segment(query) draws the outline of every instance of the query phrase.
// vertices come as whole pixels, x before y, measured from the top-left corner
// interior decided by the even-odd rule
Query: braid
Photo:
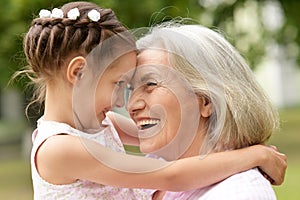
[[[30,66],[26,72],[27,76],[29,71],[33,72],[33,76],[29,77],[39,86],[36,88],[45,88],[39,84],[44,84],[51,80],[72,56],[87,56],[95,47],[108,38],[116,34],[126,31],[126,28],[120,23],[111,9],[103,9],[92,3],[86,2],[73,2],[64,5],[61,9],[64,14],[63,18],[37,18],[33,20],[30,28],[24,39],[24,50],[28,62]],[[101,17],[99,21],[95,22],[88,19],[88,12],[94,9],[100,12]],[[80,15],[79,19],[74,20],[67,18],[67,12],[74,8],[78,8]],[[45,99],[37,95],[39,97],[38,101],[41,102]],[[44,94],[44,91],[38,91],[39,94]]]

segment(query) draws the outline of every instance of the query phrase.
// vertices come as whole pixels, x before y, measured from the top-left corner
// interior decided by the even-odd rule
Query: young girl
[[[151,199],[152,190],[134,189],[129,188],[141,188],[177,191],[193,189],[205,186],[220,181],[233,174],[256,166],[260,167],[272,177],[276,184],[282,184],[286,165],[285,156],[267,147],[259,145],[240,150],[220,153],[212,154],[201,160],[197,157],[179,160],[175,162],[168,162],[126,154],[118,134],[110,118],[105,115],[114,106],[122,106],[123,102],[122,94],[118,94],[130,76],[122,76],[135,67],[136,63],[136,54],[134,46],[124,27],[110,9],[103,9],[91,3],[85,2],[72,2],[52,11],[42,10],[39,17],[33,20],[32,24],[24,40],[24,49],[30,68],[24,72],[33,74],[29,77],[37,84],[36,101],[44,103],[44,114],[38,121],[37,128],[33,134],[33,145],[31,159],[34,199]],[[122,141],[133,141],[132,136],[126,136],[121,130]],[[98,122],[93,121],[94,116]]]

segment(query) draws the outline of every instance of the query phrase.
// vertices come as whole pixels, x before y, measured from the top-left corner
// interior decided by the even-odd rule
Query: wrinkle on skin
[[[133,79],[132,83],[134,90],[129,101],[131,101],[128,107],[133,106],[135,99],[138,104],[138,100],[145,103],[144,107],[139,107],[139,115],[131,114],[132,119],[139,116],[146,116],[161,119],[157,129],[152,128],[149,132],[145,131],[140,131],[144,134],[140,139],[140,149],[145,153],[152,153],[162,157],[167,160],[175,160],[179,158],[185,153],[192,143],[197,133],[200,116],[199,115],[199,110],[198,99],[188,82],[173,69],[168,62],[167,56],[166,52],[157,50],[143,50],[138,56],[138,64],[137,71]],[[146,85],[150,82],[155,82],[155,85]]]

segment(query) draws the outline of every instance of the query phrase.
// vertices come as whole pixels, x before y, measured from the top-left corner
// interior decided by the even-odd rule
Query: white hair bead
[[[99,21],[101,16],[100,17],[100,13],[96,10],[94,9],[90,11],[89,10],[88,17],[91,21],[95,22]]]

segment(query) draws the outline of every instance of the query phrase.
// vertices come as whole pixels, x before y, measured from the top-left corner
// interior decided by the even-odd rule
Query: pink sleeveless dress
[[[60,185],[56,185],[49,183],[40,177],[35,166],[35,157],[37,150],[44,141],[51,136],[63,133],[75,136],[85,137],[93,140],[115,151],[126,153],[113,124],[108,117],[104,120],[103,124],[108,125],[105,129],[95,134],[86,134],[66,124],[52,121],[46,121],[41,118],[38,121],[37,129],[32,134],[33,145],[31,155],[31,165],[32,177],[34,192],[34,199],[38,200],[94,200],[99,199],[116,200],[128,199],[135,200],[146,200],[151,198],[153,191],[151,190],[138,189],[118,188],[99,184],[84,180],[79,180],[70,184]]]

